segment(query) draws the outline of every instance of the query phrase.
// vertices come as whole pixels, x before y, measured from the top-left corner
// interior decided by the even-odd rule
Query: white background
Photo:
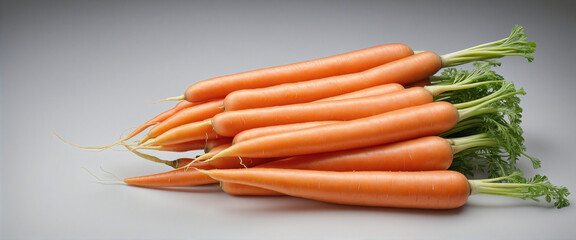
[[[182,94],[187,85],[206,78],[327,56],[385,43],[403,42],[418,50],[431,50],[443,54],[506,37],[515,23],[524,26],[530,40],[538,44],[533,64],[515,57],[502,59],[503,65],[496,71],[528,92],[522,99],[525,136],[528,152],[542,159],[543,168],[533,171],[523,162],[527,174],[539,173],[549,176],[552,182],[576,192],[576,158],[573,153],[574,148],[576,88],[576,3],[572,1],[193,1],[39,1],[2,1],[0,25],[1,116],[0,213],[0,239],[389,239],[574,239],[576,211],[574,206],[558,210],[548,204],[489,196],[473,196],[463,208],[447,211],[431,211],[341,206],[294,198],[230,197],[213,186],[170,190],[149,189],[99,183],[82,168],[89,169],[101,178],[114,179],[102,168],[122,178],[168,171],[168,167],[148,162],[124,151],[86,151],[63,143],[52,135],[53,130],[68,140],[83,145],[99,145],[113,142],[126,130],[171,107],[172,103],[148,104],[155,100]],[[162,153],[164,159],[182,156]]]

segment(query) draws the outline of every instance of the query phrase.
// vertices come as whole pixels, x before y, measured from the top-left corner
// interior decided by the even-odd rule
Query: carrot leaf
[[[474,69],[470,71],[463,69],[447,68],[440,74],[445,80],[437,84],[426,86],[424,87],[433,94],[432,95],[437,97],[444,92],[460,90],[464,90],[477,87],[484,85],[489,85],[498,84],[505,79],[492,70],[492,66],[499,66],[501,63],[494,61],[487,61],[489,62],[474,63]]]
[[[554,199],[554,206],[559,209],[570,205],[569,201],[566,197],[570,194],[567,188],[562,186],[556,186],[550,183],[546,176],[536,175],[533,178],[527,179],[522,176],[521,172],[515,172],[507,176],[496,178],[476,180],[469,180],[471,191],[470,195],[477,194],[487,194],[525,199],[530,199],[539,202],[541,197],[544,197],[545,201],[550,203]]]
[[[535,42],[528,42],[523,26],[516,25],[512,30],[508,37],[500,40],[483,44],[466,49],[451,53],[442,56],[443,66],[446,67],[450,67],[476,61],[480,61],[500,58],[506,56],[520,56],[526,58],[530,63],[535,59],[531,54],[535,52],[536,46]]]

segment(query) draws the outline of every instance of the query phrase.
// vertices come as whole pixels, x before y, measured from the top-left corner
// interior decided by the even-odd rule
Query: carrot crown
[[[480,61],[500,58],[506,56],[520,56],[526,58],[530,63],[534,58],[531,54],[535,52],[536,46],[535,42],[528,42],[523,26],[516,25],[512,30],[510,35],[506,38],[496,41],[483,44],[473,47],[447,54],[441,56],[444,67],[450,67],[472,62],[475,61]]]

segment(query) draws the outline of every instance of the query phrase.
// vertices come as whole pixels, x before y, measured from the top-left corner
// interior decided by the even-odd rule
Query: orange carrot
[[[172,108],[158,115],[141,125],[124,138],[122,141],[125,141],[130,139],[143,131],[149,127],[157,124],[165,120],[171,116],[184,109],[194,106],[196,104],[186,101],[181,101],[178,103]]]
[[[266,189],[292,196],[339,204],[366,206],[408,208],[439,209],[448,209],[457,208],[465,204],[471,191],[467,177],[455,171],[392,172],[378,171],[348,172],[318,171],[310,170],[283,169],[250,168],[252,169],[221,170],[215,169],[202,172],[219,181],[244,184]]]
[[[214,99],[223,98],[230,93],[242,89],[255,88],[259,88],[292,82],[304,81],[332,76],[358,72],[378,66],[382,64],[409,56],[413,54],[412,49],[403,44],[396,43],[372,47],[333,56],[307,61],[251,71],[204,80],[191,85],[185,92],[182,98],[191,102],[199,102]]]
[[[369,69],[363,72],[335,76],[307,81],[272,86],[264,88],[239,90],[228,94],[224,100],[224,104],[227,110],[239,110],[292,104],[310,102],[325,98],[336,96],[383,84],[394,83],[405,85],[418,80],[426,78],[436,73],[442,66],[442,62],[441,57],[432,52],[422,52]]]
[[[420,171],[445,170],[449,168],[453,160],[453,153],[456,153],[449,140],[436,136],[429,136],[420,138],[378,146],[324,153],[294,156],[258,165],[253,168],[275,168],[332,171]],[[221,182],[221,187],[223,191],[233,195],[283,195],[280,193],[257,187],[235,183]]]
[[[196,159],[186,158],[182,158],[172,161],[161,160],[151,156],[144,156],[144,154],[134,151],[137,154],[150,160],[167,164],[177,169],[171,171],[155,174],[124,179],[124,182],[130,185],[145,187],[178,187],[203,185],[216,183],[219,182],[202,173],[198,172],[197,169],[213,169],[217,168],[221,169],[244,168],[256,166],[273,160],[274,159],[266,159],[244,158],[240,159],[236,158],[222,158],[211,162],[203,161],[193,161]],[[213,147],[211,151],[199,157],[195,160],[200,160],[209,158],[230,145],[231,144],[221,144],[221,145]]]
[[[151,138],[154,138],[167,131],[173,128],[186,124],[205,120],[212,117],[217,114],[223,112],[222,104],[223,104],[222,100],[215,100],[195,105],[194,107],[190,107],[182,110],[174,114],[163,121],[151,129],[145,137],[140,141],[143,142]]]
[[[459,120],[459,112],[452,104],[445,102],[434,102],[426,104],[397,110],[365,118],[309,128],[286,133],[275,134],[237,143],[215,155],[212,159],[227,156],[235,156],[261,158],[282,157],[350,149],[371,146],[438,134],[451,129]]]
[[[518,105],[512,103],[517,102],[517,95],[526,94],[523,89],[517,90],[512,82],[499,82],[501,86],[496,90],[480,98],[475,97],[471,101],[454,104],[440,101],[395,110],[368,117],[313,127],[296,131],[265,136],[237,143],[219,153],[212,158],[236,156],[244,157],[265,158],[282,157],[343,150],[384,144],[432,135],[437,135],[452,128],[460,121],[476,116],[493,113],[503,114],[513,120],[518,118]],[[436,86],[429,92],[434,92],[442,89]],[[402,91],[420,88],[414,87]],[[510,102],[504,106],[502,102]]]
[[[313,122],[308,122],[289,124],[271,126],[265,127],[255,128],[243,131],[235,135],[232,142],[233,143],[244,141],[251,139],[268,135],[275,134],[309,128],[317,126],[329,124],[338,122],[340,121],[315,121]]]
[[[477,194],[487,194],[539,201],[538,197],[543,197],[548,202],[555,201],[553,205],[559,209],[571,205],[566,197],[570,194],[566,187],[552,185],[545,176],[537,175],[533,178],[528,180],[521,177],[521,172],[515,172],[506,176],[487,179],[469,180],[461,173],[447,170],[412,172],[386,171],[366,171],[344,172],[288,169],[262,168],[248,168],[250,169],[206,170],[198,170],[219,181],[252,186],[292,196],[338,204],[381,207],[433,209],[452,209],[460,207],[466,203],[469,196]]]
[[[245,89],[236,91],[227,95],[224,100],[227,110],[236,110],[292,104],[313,101],[387,83],[396,83],[407,85],[431,76],[444,67],[450,67],[471,62],[511,56],[522,56],[532,62],[533,58],[530,54],[535,51],[535,44],[527,41],[522,27],[516,25],[509,37],[493,42],[480,45],[440,56],[433,52],[426,51],[383,64],[360,72],[331,76],[307,81],[276,85],[257,89]]]
[[[132,177],[124,179],[124,182],[129,185],[145,187],[175,187],[194,186],[218,183],[219,182],[202,173],[196,170],[202,167],[196,167],[196,169],[190,168],[179,168],[171,171],[150,175],[136,177]],[[208,169],[211,167],[204,167],[204,169]]]
[[[185,124],[171,129],[160,135],[155,138],[152,138],[145,142],[140,145],[136,148],[145,148],[151,146],[165,145],[169,145],[183,143],[192,141],[201,140],[216,139],[222,137],[215,132],[214,132],[209,120],[205,120],[207,121],[203,121]]]
[[[216,133],[223,136],[233,136],[245,130],[261,127],[315,121],[346,121],[371,116],[398,109],[429,103],[433,101],[433,96],[430,92],[423,88],[411,88],[380,95],[349,99],[320,102],[314,102],[271,107],[239,110],[237,111],[226,111],[215,116],[211,119],[211,123]]]
[[[449,140],[436,136],[427,136],[388,144],[369,147],[306,155],[299,155],[278,160],[256,166],[258,168],[281,168],[336,171],[413,171],[436,170],[445,170],[449,168],[453,160],[453,149]]]

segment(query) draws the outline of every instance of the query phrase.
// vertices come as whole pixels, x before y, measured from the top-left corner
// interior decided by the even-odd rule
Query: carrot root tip
[[[108,171],[104,170],[100,165],[100,169],[104,172],[112,176],[115,179],[103,179],[99,177],[93,173],[88,169],[85,167],[81,167],[89,174],[100,183],[103,184],[119,184],[124,185],[126,184],[123,180],[112,173]]]
[[[166,99],[157,100],[157,101],[150,103],[153,104],[154,104],[167,101],[180,101],[185,100],[185,96],[183,95],[181,95],[179,96],[166,98]]]

